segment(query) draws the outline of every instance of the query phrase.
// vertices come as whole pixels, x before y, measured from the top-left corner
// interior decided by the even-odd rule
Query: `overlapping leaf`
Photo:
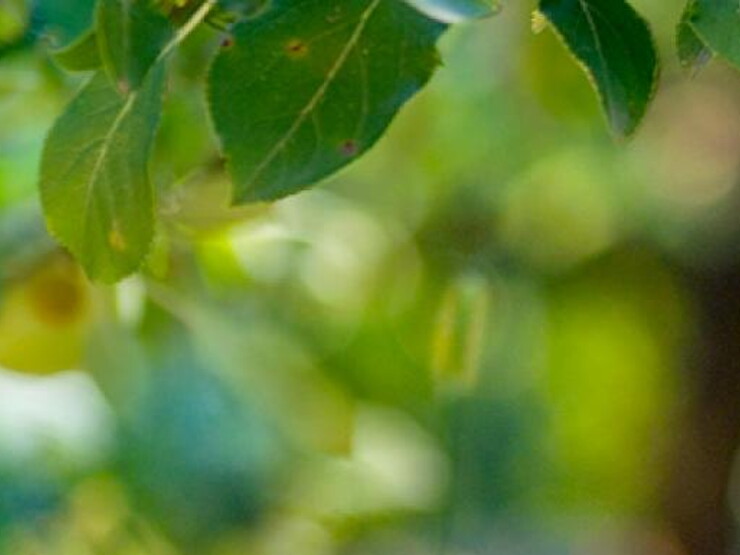
[[[96,16],[96,30],[102,59],[107,72],[122,91],[135,90],[142,84],[148,72],[175,33],[174,25],[157,7],[151,0],[99,0]]]
[[[66,69],[70,71],[86,71],[96,69],[100,66],[102,62],[100,56],[99,47],[96,34],[93,30],[89,30],[67,47],[54,53],[55,60]]]
[[[404,103],[428,81],[438,63],[435,42],[446,27],[423,16],[397,0],[276,0],[263,16],[235,25],[233,39],[217,57],[210,76],[210,101],[212,115],[223,145],[234,184],[236,201],[275,199],[295,192],[327,176],[355,159],[375,143]]]
[[[33,23],[36,32],[51,37],[53,47],[58,48],[65,47],[82,35],[92,25],[95,0],[37,0],[32,3],[33,9]]]
[[[629,4],[622,0],[541,0],[540,10],[553,26],[574,55],[587,71],[598,91],[610,125],[614,133],[619,136],[627,136],[634,132],[644,115],[651,100],[656,86],[658,71],[657,55],[650,31],[646,23]]]
[[[691,23],[697,9],[696,1],[691,0],[688,4],[679,23],[677,31],[677,48],[679,59],[683,67],[695,72],[705,65],[712,58],[713,53],[704,40],[699,36]]]
[[[690,21],[691,25],[703,42],[711,48],[711,50],[725,58],[736,66],[740,67],[740,5],[737,0],[693,0],[695,6],[691,10]]]

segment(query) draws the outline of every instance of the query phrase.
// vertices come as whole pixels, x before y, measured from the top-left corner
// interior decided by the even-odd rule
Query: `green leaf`
[[[51,130],[43,152],[40,183],[41,197],[48,226],[53,235],[77,257],[91,278],[109,282],[117,280],[136,270],[147,252],[153,235],[153,195],[147,172],[147,165],[161,109],[165,69],[160,65],[151,74],[140,91],[122,99],[103,72],[97,73],[72,102]]]
[[[92,25],[95,0],[36,0],[33,4],[33,13],[34,31],[47,36],[51,39],[53,48],[63,48],[82,35]]]
[[[690,21],[693,28],[704,42],[716,53],[722,56],[735,65],[740,67],[740,5],[737,0],[694,0],[696,6],[692,11]]]
[[[691,20],[696,10],[696,2],[691,0],[687,5],[679,23],[676,35],[678,56],[682,66],[694,73],[699,70],[710,61],[713,55],[712,51],[696,32],[691,24]]]
[[[409,4],[431,18],[448,23],[456,23],[468,20],[482,18],[490,16],[498,12],[500,7],[495,0],[404,0]]]
[[[331,174],[355,159],[375,143],[400,109],[430,78],[439,61],[434,43],[446,27],[426,18],[397,0],[276,0],[270,9],[260,17],[237,24],[233,30],[233,40],[227,42],[215,62],[209,77],[211,113],[221,139],[235,187],[234,197],[237,202],[275,199],[298,191]]]
[[[174,35],[175,27],[166,16],[158,10],[152,0],[100,0],[96,14],[96,26],[101,55],[106,70],[121,91],[135,90],[140,87],[149,71]]]
[[[617,136],[628,136],[634,132],[644,115],[655,91],[659,69],[656,51],[648,25],[631,6],[622,0],[541,0],[540,11],[554,27],[572,53],[583,66],[598,91],[611,128]]]
[[[90,30],[69,46],[54,53],[54,57],[61,66],[70,71],[87,71],[97,69],[102,63],[100,56],[97,38],[94,32]]]

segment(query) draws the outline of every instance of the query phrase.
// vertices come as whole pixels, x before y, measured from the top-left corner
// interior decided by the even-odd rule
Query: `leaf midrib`
[[[139,89],[128,94],[125,101],[113,122],[110,129],[103,137],[101,147],[91,173],[87,182],[83,207],[83,221],[82,234],[84,238],[89,232],[91,212],[90,207],[95,190],[104,167],[104,163],[110,152],[111,146],[116,135],[133,108],[139,95]],[[193,15],[188,21],[162,50],[151,67],[153,67],[164,60],[205,18],[218,1],[216,0],[207,0]]]
[[[121,108],[121,110],[114,120],[109,131],[103,138],[99,153],[88,181],[84,205],[84,217],[83,236],[89,232],[90,215],[91,215],[90,205],[92,201],[93,194],[99,179],[106,158],[110,151],[110,147],[115,136],[131,111],[139,94],[137,93],[131,93]]]
[[[370,18],[383,0],[372,0],[359,18],[356,28],[330,68],[325,77],[307,103],[301,110],[292,124],[280,138],[256,167],[246,182],[246,188],[252,188],[266,169],[285,148],[289,142],[302,126],[324,97],[328,89],[344,66],[352,51],[360,40]]]
[[[586,0],[578,0],[580,6],[584,13],[585,18],[594,38],[595,48],[603,69],[604,75],[608,77],[611,73],[609,67],[610,67],[605,55],[597,27]],[[607,101],[609,117],[612,121],[615,121],[614,107],[612,99],[613,93],[609,80],[605,78],[606,92],[605,97]]]

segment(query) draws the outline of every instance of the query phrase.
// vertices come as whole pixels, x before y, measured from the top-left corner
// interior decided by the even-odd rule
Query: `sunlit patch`
[[[0,397],[4,400],[0,405],[0,440],[3,446],[4,461],[22,461],[34,457],[45,457],[49,455],[49,446],[54,445],[54,456],[64,456],[64,460],[74,460],[81,464],[98,462],[104,458],[112,444],[114,422],[110,407],[92,378],[80,372],[69,372],[53,376],[28,376],[0,369]]]
[[[292,39],[286,44],[285,49],[288,56],[295,59],[304,57],[308,54],[309,50],[309,46],[304,40],[295,38],[297,39]]]

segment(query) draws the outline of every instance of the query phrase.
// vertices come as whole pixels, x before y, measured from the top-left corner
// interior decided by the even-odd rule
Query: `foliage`
[[[539,553],[635,551],[605,544],[620,536],[655,538],[669,442],[694,383],[683,376],[698,319],[684,272],[736,263],[740,108],[730,49],[709,29],[726,20],[717,3],[693,2],[688,9],[659,0],[543,2],[531,20],[532,5],[447,0],[144,2],[9,1],[0,3],[0,426],[0,552],[15,555],[76,553],[230,555],[535,552]],[[655,94],[657,53],[674,52],[677,39],[679,56],[664,54],[660,94]],[[336,173],[320,188],[273,200]],[[347,20],[334,21],[330,7],[340,6]],[[713,467],[697,465],[713,484]]]
[[[170,96],[177,94],[167,76],[173,53],[204,24],[217,29],[210,40],[220,46],[204,79],[212,122],[221,144],[223,161],[233,183],[232,204],[274,200],[307,188],[347,165],[375,144],[402,106],[427,83],[439,62],[434,43],[450,24],[495,14],[500,7],[491,0],[180,0],[176,1],[130,0],[38,0],[30,9],[28,31],[21,38],[12,26],[8,29],[5,50],[20,41],[48,36],[58,62],[72,71],[91,71],[95,74],[62,114],[50,134],[43,159],[40,187],[47,223],[54,236],[76,256],[90,278],[113,282],[139,269],[152,247],[158,206],[146,171],[166,89]],[[658,85],[659,61],[648,24],[625,0],[542,0],[532,19],[536,30],[550,24],[594,83],[613,135],[626,138],[639,126]],[[678,26],[678,53],[685,66],[698,68],[715,54],[740,65],[740,15],[734,0],[691,0]]]

